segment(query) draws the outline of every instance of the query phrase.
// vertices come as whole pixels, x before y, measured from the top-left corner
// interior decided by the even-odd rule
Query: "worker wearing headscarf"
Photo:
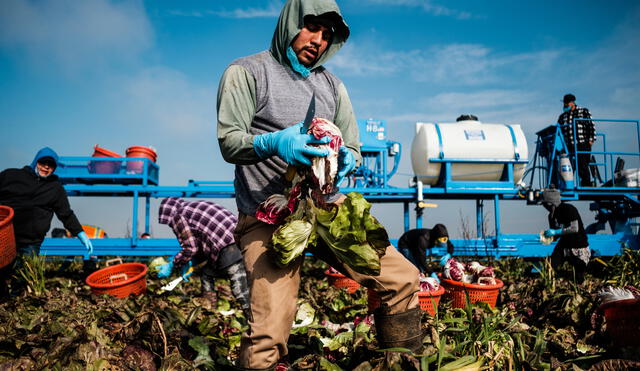
[[[58,154],[50,148],[46,147],[38,151],[31,164],[20,169],[6,169],[0,173],[0,204],[13,208],[14,212],[13,224],[18,254],[39,254],[40,247],[50,227],[54,213],[72,235],[78,237],[85,246],[88,254],[93,253],[93,247],[71,207],[65,190],[54,172],[58,165]]]
[[[248,329],[242,336],[238,364],[241,369],[272,369],[288,354],[287,342],[295,314],[303,256],[284,267],[278,266],[269,254],[268,245],[277,226],[266,224],[254,218],[257,206],[271,195],[283,193],[286,183],[285,176],[287,165],[309,166],[313,156],[326,156],[327,152],[309,145],[323,141],[301,132],[302,122],[313,94],[316,98],[316,116],[328,119],[340,128],[345,144],[340,149],[338,163],[338,180],[353,170],[360,161],[358,128],[344,83],[322,66],[347,42],[349,30],[334,0],[290,0],[283,6],[269,50],[234,61],[223,74],[218,91],[218,139],[224,160],[236,165],[235,174],[236,200],[240,213],[235,235],[245,261],[251,292],[251,316]],[[375,314],[378,339],[381,347],[400,346],[417,350],[422,344],[417,293],[419,289],[418,270],[391,245],[381,259],[381,272],[379,276],[367,276],[354,271],[323,249],[315,255],[363,285],[374,289],[380,294],[383,304]]]
[[[440,262],[442,267],[453,253],[454,247],[449,239],[449,235],[446,227],[442,224],[437,224],[431,229],[422,228],[409,230],[402,235],[398,241],[398,250],[423,273],[431,273],[426,265],[427,257],[427,250],[431,255],[431,249],[435,247],[443,249],[446,251],[442,256]]]
[[[559,191],[555,189],[545,189],[542,195],[542,204],[549,212],[548,216],[550,228],[544,231],[545,237],[554,237],[559,239],[552,253],[551,258],[552,265],[556,270],[564,261],[568,261],[575,269],[575,277],[578,282],[582,283],[591,254],[586,233],[585,232],[581,218],[576,208],[572,205],[561,201],[561,196]]]

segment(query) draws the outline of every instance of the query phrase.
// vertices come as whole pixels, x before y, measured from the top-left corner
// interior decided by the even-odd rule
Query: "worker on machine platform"
[[[591,254],[588,243],[588,239],[584,229],[582,220],[576,208],[572,205],[561,201],[561,196],[559,191],[555,189],[545,189],[542,195],[542,204],[549,212],[548,216],[550,228],[544,231],[544,237],[550,237],[559,238],[551,256],[551,263],[553,268],[557,270],[565,261],[569,262],[574,268],[576,281],[580,283],[584,280],[584,276]]]
[[[563,125],[561,128],[564,140],[568,148],[570,155],[575,158],[575,150],[580,151],[590,152],[592,146],[596,139],[595,124],[590,120],[579,120],[575,122],[576,131],[575,136],[577,144],[574,146],[574,128],[573,123],[574,119],[591,119],[591,114],[587,108],[577,106],[575,102],[577,98],[572,94],[566,94],[563,98],[563,112],[558,118],[558,124]],[[591,153],[579,153],[577,160],[578,173],[581,186],[592,186],[589,169]]]
[[[235,238],[243,254],[251,290],[251,313],[248,329],[242,336],[237,365],[240,369],[267,370],[284,364],[283,360],[288,354],[287,343],[295,316],[303,259],[298,259],[281,268],[270,255],[268,247],[277,226],[260,221],[255,216],[258,205],[274,194],[283,194],[286,184],[285,177],[287,166],[310,166],[312,156],[327,156],[327,151],[309,145],[321,142],[307,133],[301,133],[302,123],[313,95],[318,98],[314,117],[329,118],[340,128],[345,145],[339,148],[337,184],[360,162],[358,127],[345,84],[323,66],[347,41],[349,30],[334,0],[289,0],[283,7],[272,40],[270,49],[235,61],[226,69],[219,85],[217,107],[218,115],[217,136],[222,154],[226,161],[235,164],[235,182],[236,200],[240,213]],[[326,250],[316,256],[364,286],[376,290],[381,296],[382,305],[374,314],[378,342],[382,348],[397,346],[417,350],[423,346],[420,325],[422,314],[418,308],[419,272],[391,244],[380,259],[380,275],[373,276],[357,273]]]

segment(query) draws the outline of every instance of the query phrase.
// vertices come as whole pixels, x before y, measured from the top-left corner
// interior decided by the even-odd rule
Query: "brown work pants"
[[[235,233],[236,241],[242,252],[249,282],[252,318],[249,322],[249,329],[242,336],[238,367],[250,369],[264,369],[274,366],[278,360],[288,353],[287,342],[297,309],[296,304],[300,281],[300,273],[304,255],[295,260],[285,267],[279,267],[267,252],[267,247],[276,227],[259,221],[254,217],[240,214]],[[399,313],[418,306],[419,270],[390,244],[381,260],[381,272],[379,276],[370,276],[357,273],[337,261],[334,255],[329,253],[328,248],[313,250],[314,255],[364,286],[376,290],[381,297],[382,302],[388,305],[392,313]]]

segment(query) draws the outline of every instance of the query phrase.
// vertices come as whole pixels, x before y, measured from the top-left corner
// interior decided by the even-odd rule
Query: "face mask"
[[[306,68],[304,65],[300,64],[298,58],[293,49],[290,45],[287,49],[287,56],[291,64],[292,69],[301,75],[302,77],[307,78],[310,74],[310,69]]]
[[[437,242],[436,246],[440,248],[445,248],[447,247],[447,243],[445,242]]]
[[[563,107],[563,112],[569,112],[571,110],[571,106],[566,106],[568,107]]]

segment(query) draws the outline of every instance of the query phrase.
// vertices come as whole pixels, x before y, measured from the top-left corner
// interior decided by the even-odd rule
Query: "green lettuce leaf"
[[[292,220],[278,228],[272,237],[272,241],[273,250],[277,258],[276,262],[282,266],[285,266],[295,259],[300,256],[309,244],[315,244],[316,234],[314,229],[314,224],[306,220]]]

